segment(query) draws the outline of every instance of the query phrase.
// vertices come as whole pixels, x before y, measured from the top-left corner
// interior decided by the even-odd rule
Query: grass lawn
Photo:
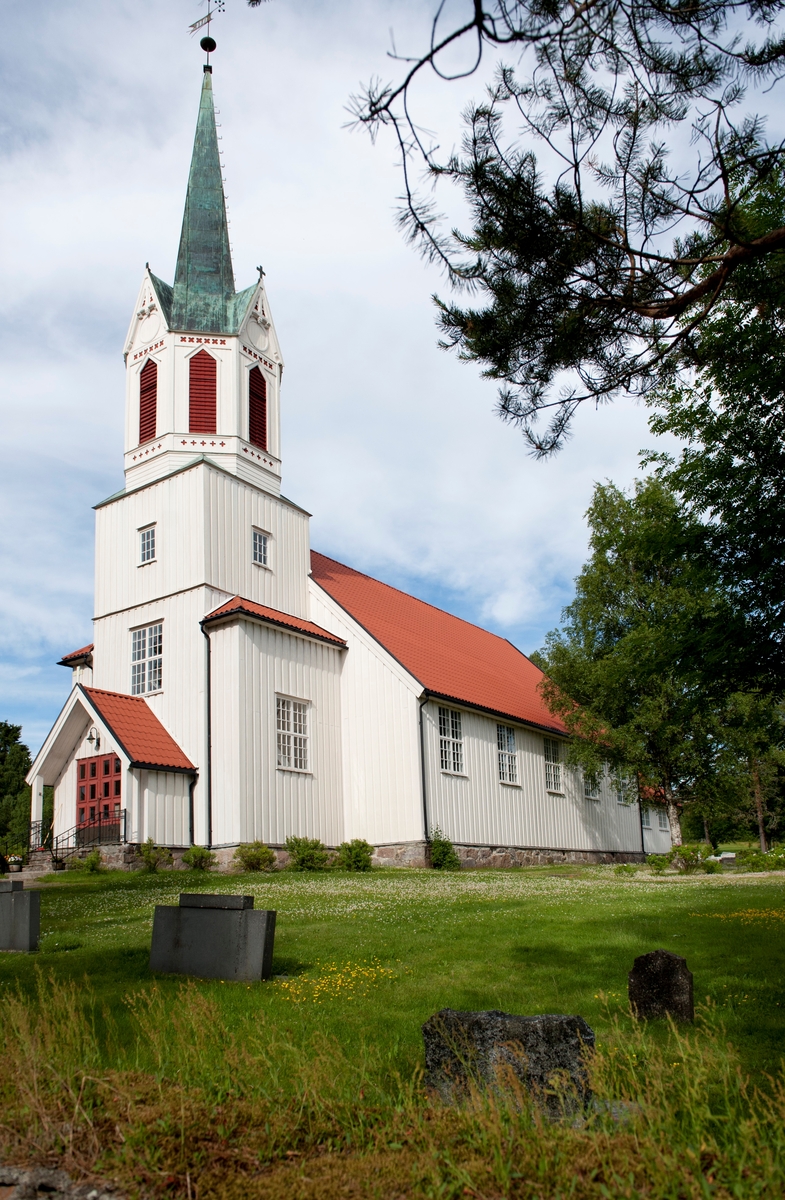
[[[225,876],[177,872],[91,875],[71,872],[42,887],[42,947],[36,956],[0,955],[0,981],[32,988],[37,969],[59,980],[88,981],[100,1000],[122,1021],[126,993],[153,986],[147,963],[154,904],[176,903],[182,889],[253,893],[256,907],[277,909],[274,973],[291,978],[252,986],[203,981],[196,986],[217,998],[228,1022],[238,1015],[261,1013],[297,1038],[317,1030],[334,1035],[347,1047],[362,1041],[394,1049],[399,1068],[409,1072],[421,1058],[420,1024],[444,1006],[466,1011],[493,1008],[523,1014],[546,1012],[580,1013],[599,1034],[607,1027],[609,1012],[626,1013],[626,976],[636,956],[661,946],[685,956],[694,975],[696,1003],[716,1004],[728,1035],[751,1071],[773,1071],[785,1054],[785,878],[710,876],[618,879],[608,867],[448,873],[411,870],[376,871],[369,875],[328,873]],[[181,980],[161,976],[157,986],[175,997]]]
[[[167,1062],[167,1039],[183,1041],[183,981],[173,977],[152,977],[147,966],[154,904],[176,903],[182,889],[253,893],[256,907],[278,910],[273,982],[251,985],[201,981],[189,986],[190,1005],[200,996],[211,1016],[192,1035],[195,1050],[216,1057],[211,1030],[253,1039],[268,1072],[285,1058],[285,1045],[306,1054],[320,1044],[339,1075],[347,1064],[357,1064],[364,1081],[351,1100],[354,1109],[370,1091],[392,1112],[405,1106],[394,1086],[407,1088],[422,1062],[421,1022],[440,1009],[499,1009],[518,1014],[579,1013],[594,1027],[600,1046],[609,1038],[618,1047],[638,1036],[627,1013],[626,976],[636,956],[661,946],[685,956],[694,975],[696,1003],[708,1006],[709,1020],[736,1047],[744,1072],[765,1086],[785,1056],[785,876],[615,876],[611,868],[579,867],[445,873],[411,870],[374,871],[371,875],[278,873],[229,876],[179,872],[92,875],[70,872],[42,884],[42,946],[36,955],[0,954],[0,1002],[7,1004],[20,988],[32,1012],[40,976],[51,981],[50,1003],[72,983],[81,1003],[94,995],[90,1079],[105,1071],[142,1072],[186,1086],[191,1068]],[[177,1170],[167,1194],[191,1194],[191,1176]],[[664,1047],[671,1036],[663,1023],[647,1031],[652,1045]],[[146,999],[154,999],[155,1017],[140,1025],[138,1014]],[[157,1191],[155,1170],[147,1164],[143,1190]],[[385,1154],[405,1154],[404,1145],[387,1136]],[[45,1161],[63,1161],[49,1137]],[[260,1158],[296,1153],[291,1148],[259,1151]],[[97,1150],[83,1158],[95,1167],[106,1151]],[[278,1195],[271,1183],[258,1195]],[[334,1143],[322,1132],[321,1149]]]

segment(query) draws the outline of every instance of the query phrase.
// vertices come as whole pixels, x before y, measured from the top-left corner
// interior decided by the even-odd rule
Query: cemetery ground
[[[617,876],[607,866],[447,873],[407,870],[352,874],[67,873],[43,883],[40,952],[0,955],[0,1014],[4,1041],[0,1090],[0,1162],[62,1166],[78,1179],[108,1178],[127,1196],[304,1197],[780,1197],[785,1190],[785,975],[785,878],[781,876]],[[583,1119],[551,1124],[518,1093],[478,1094],[456,1110],[429,1100],[422,1087],[422,1022],[442,1008],[581,1014],[596,1031],[598,1046],[591,1069],[595,1101]],[[148,961],[153,908],[185,891],[228,891],[255,895],[255,907],[278,910],[273,981],[251,985],[150,976]],[[627,1009],[627,974],[635,957],[660,946],[685,956],[695,978],[696,1025],[688,1028],[633,1022]]]

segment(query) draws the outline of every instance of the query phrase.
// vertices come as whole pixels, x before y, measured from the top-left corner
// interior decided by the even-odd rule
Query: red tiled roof
[[[537,688],[544,674],[508,641],[313,551],[311,555],[312,575],[316,582],[403,665],[430,693],[561,733],[567,732],[561,721],[550,713]]]
[[[160,769],[193,770],[193,765],[168,732],[143,698],[84,686],[84,691],[110,730],[134,764]]]
[[[203,618],[205,623],[235,615],[254,617],[266,623],[292,630],[335,645],[346,646],[344,640],[313,623],[236,596]]]
[[[91,656],[94,646],[92,643],[80,649],[63,656],[57,665],[69,665],[74,661]]]

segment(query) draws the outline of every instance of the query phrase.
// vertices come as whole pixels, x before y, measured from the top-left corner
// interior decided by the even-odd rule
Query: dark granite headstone
[[[629,974],[628,993],[632,1010],[639,1019],[661,1018],[670,1015],[675,1021],[690,1022],[694,1020],[693,977],[684,958],[666,950],[660,949],[636,958],[632,970]]]
[[[445,1103],[456,1103],[473,1087],[502,1086],[510,1074],[555,1117],[584,1105],[591,1098],[585,1063],[586,1052],[594,1047],[596,1036],[582,1017],[565,1015],[517,1016],[498,1011],[462,1012],[446,1009],[432,1016],[422,1027],[425,1049],[426,1085],[437,1093]]]
[[[24,888],[24,880],[4,880],[0,879],[0,894],[9,892],[22,891]]]
[[[276,911],[253,910],[253,896],[199,894],[181,894],[178,906],[155,906],[150,961],[150,970],[165,973],[174,973],[204,978],[251,982],[269,978],[271,974]]]
[[[40,891],[23,891],[23,881],[0,881],[11,886],[0,889],[0,950],[27,951],[34,951],[38,949],[40,930]]]

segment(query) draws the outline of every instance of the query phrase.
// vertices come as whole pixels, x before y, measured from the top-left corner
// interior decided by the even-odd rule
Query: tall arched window
[[[214,434],[216,430],[216,360],[202,349],[190,359],[189,396],[189,432]]]
[[[153,359],[148,359],[140,374],[139,440],[140,444],[155,438],[156,434],[157,390],[157,364]]]
[[[266,380],[261,370],[257,367],[253,367],[249,373],[249,441],[261,449],[267,451],[267,389]]]

